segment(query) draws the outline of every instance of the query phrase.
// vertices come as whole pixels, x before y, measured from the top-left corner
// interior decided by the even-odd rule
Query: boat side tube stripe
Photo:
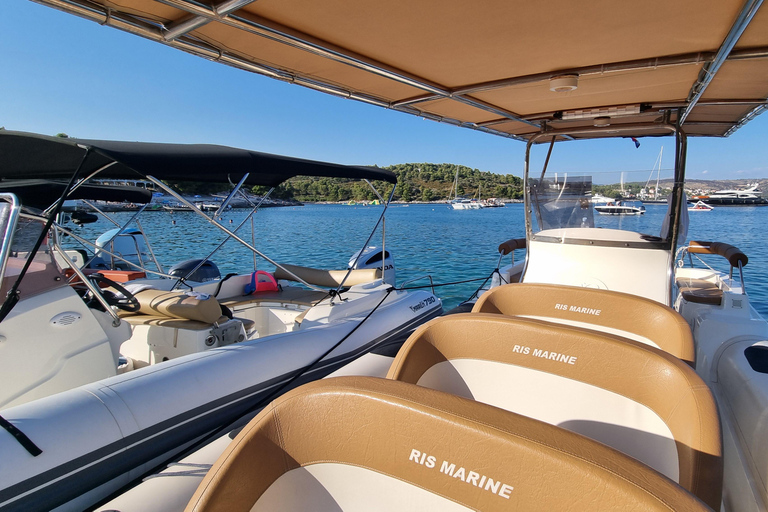
[[[254,405],[267,396],[271,389],[288,381],[297,374],[293,371],[223,397],[161,422],[4,489],[0,490],[0,508],[4,511],[20,511],[50,509],[68,502],[100,485],[108,482],[133,469],[181,446],[223,425],[231,423],[250,411]],[[327,375],[376,346],[389,341],[395,336],[400,337],[437,313],[430,311],[421,315],[402,327],[388,332],[354,351],[330,359],[322,366],[312,370],[287,387],[284,391]]]

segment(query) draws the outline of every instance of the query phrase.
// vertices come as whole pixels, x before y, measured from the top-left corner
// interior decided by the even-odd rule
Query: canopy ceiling
[[[638,126],[620,135],[660,135],[668,132],[654,129],[662,120],[681,121],[687,134],[697,136],[727,136],[765,109],[768,96],[768,10],[757,0],[647,0],[640,2],[551,0],[544,2],[513,0],[487,0],[480,2],[449,0],[253,0],[34,0],[47,5],[223,63],[301,85],[439,121],[524,140],[541,131],[593,126],[595,116],[609,117],[608,124]],[[577,77],[577,88],[569,92],[551,92],[549,79],[565,74]],[[575,137],[617,136],[610,127]]]
[[[319,176],[358,179],[380,180],[395,183],[397,178],[391,171],[369,167],[357,167],[299,159],[216,145],[192,144],[172,144],[108,141],[53,137],[22,132],[0,131],[0,179],[68,179],[83,163],[78,177],[84,178],[99,170],[97,178],[124,178],[150,175],[162,180],[208,182],[238,182],[248,172],[245,184],[275,186],[294,176]]]

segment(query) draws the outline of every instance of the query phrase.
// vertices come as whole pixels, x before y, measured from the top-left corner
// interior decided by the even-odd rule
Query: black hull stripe
[[[271,393],[273,388],[290,380],[297,372],[293,371],[230,394],[168,419],[11,486],[0,491],[0,508],[4,511],[48,510],[65,503],[101,485],[186,443],[240,418]],[[349,362],[379,346],[387,346],[404,341],[409,333],[419,325],[441,313],[441,308],[436,311],[427,312],[404,325],[383,335],[353,351],[324,361],[323,365],[312,369],[282,391],[286,392],[300,385],[326,376]],[[30,493],[20,498],[13,499],[24,493]]]

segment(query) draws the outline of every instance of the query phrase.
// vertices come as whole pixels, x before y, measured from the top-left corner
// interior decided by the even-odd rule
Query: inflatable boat
[[[12,445],[4,446],[0,481],[10,485],[3,489],[3,508],[51,508],[71,500],[76,508],[89,506],[90,498],[123,486],[194,441],[259,409],[273,398],[298,385],[327,375],[365,354],[392,356],[414,328],[443,312],[440,300],[427,290],[397,290],[393,255],[382,246],[364,245],[341,271],[275,263],[275,271],[254,270],[222,276],[210,256],[173,265],[167,272],[156,262],[144,230],[126,225],[107,232],[94,243],[83,240],[79,249],[65,248],[61,238],[80,239],[60,221],[57,203],[70,196],[93,202],[116,197],[149,204],[147,191],[61,183],[55,180],[74,152],[83,160],[89,176],[106,167],[110,177],[135,174],[139,168],[162,186],[175,172],[198,173],[204,181],[226,180],[240,170],[239,184],[275,185],[299,173],[395,182],[389,171],[310,162],[219,147],[85,141],[2,131],[3,183],[3,290],[7,296],[0,325],[4,352],[1,360],[0,415]],[[213,228],[259,252],[235,233],[199,211]],[[36,167],[39,156],[50,164],[37,175],[23,170]],[[40,201],[57,195],[48,211],[40,212]],[[13,181],[22,171],[36,180]],[[226,167],[227,174],[213,172]]]

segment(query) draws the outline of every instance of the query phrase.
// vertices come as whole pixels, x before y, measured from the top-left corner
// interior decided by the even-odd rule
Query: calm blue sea
[[[398,284],[415,277],[431,275],[435,284],[487,277],[498,263],[497,244],[510,238],[524,237],[524,213],[522,204],[511,204],[503,208],[457,211],[443,204],[425,205],[390,205],[386,219],[386,245],[395,258]],[[381,212],[382,206],[308,205],[301,207],[261,209],[254,217],[256,247],[275,261],[325,268],[345,268],[351,255],[361,248]],[[768,318],[768,252],[764,244],[768,217],[768,207],[721,207],[709,212],[691,212],[688,239],[721,241],[739,247],[751,260],[745,269],[746,287],[753,304],[764,317]],[[225,239],[224,233],[207,227],[205,220],[192,213],[147,212],[140,218],[159,260],[164,263],[205,256]],[[627,217],[595,215],[596,225],[608,228],[622,228],[657,235],[666,209],[666,205],[646,205],[646,215]],[[251,254],[234,241],[229,241],[212,259],[223,273],[248,270],[254,265]],[[443,300],[448,310],[470,296],[481,282],[436,288],[436,292]],[[82,236],[92,240],[114,226],[101,218],[97,223],[74,229]],[[224,215],[223,224],[234,228],[247,214],[247,210],[236,210]],[[727,264],[723,258],[711,256],[705,260],[713,267],[727,271]],[[237,233],[251,242],[251,225],[248,221]],[[274,267],[259,257],[257,264],[259,269],[271,271]],[[372,240],[372,244],[381,244],[381,227]],[[118,221],[128,220],[128,213],[113,214]],[[428,284],[425,279],[412,284]],[[507,255],[501,265],[511,261]],[[520,250],[515,258],[525,257]]]

